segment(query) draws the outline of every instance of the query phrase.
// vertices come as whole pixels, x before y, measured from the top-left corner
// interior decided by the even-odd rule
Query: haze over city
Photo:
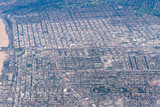
[[[160,0],[75,0],[0,0],[0,83],[0,107],[160,107],[160,31]]]

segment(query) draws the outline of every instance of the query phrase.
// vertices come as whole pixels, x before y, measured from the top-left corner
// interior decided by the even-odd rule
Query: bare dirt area
[[[5,25],[2,19],[0,17],[0,47],[8,47],[9,41],[8,36],[5,29]],[[5,51],[1,52],[0,53],[0,76],[2,74],[1,71],[3,67],[3,63],[6,59],[6,58],[7,55]]]

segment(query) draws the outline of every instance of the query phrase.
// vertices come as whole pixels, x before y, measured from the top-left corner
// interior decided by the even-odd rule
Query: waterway
[[[0,18],[0,51],[1,49],[1,47],[8,47],[9,41],[8,36],[6,32],[5,25],[3,21],[4,20]],[[1,51],[0,52],[0,75],[2,75],[2,72],[1,72],[3,68],[3,64],[6,59],[7,55],[6,51]]]

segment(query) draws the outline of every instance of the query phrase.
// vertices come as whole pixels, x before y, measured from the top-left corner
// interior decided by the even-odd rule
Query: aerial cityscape
[[[140,3],[136,2],[137,6],[129,0],[124,1],[129,4],[125,5],[119,0],[115,1],[113,0],[76,0],[27,0],[0,0],[0,72],[0,107],[160,107],[160,8],[160,1],[156,0],[149,0],[151,5],[145,5],[145,1]],[[147,11],[143,11],[148,7],[150,8]]]

